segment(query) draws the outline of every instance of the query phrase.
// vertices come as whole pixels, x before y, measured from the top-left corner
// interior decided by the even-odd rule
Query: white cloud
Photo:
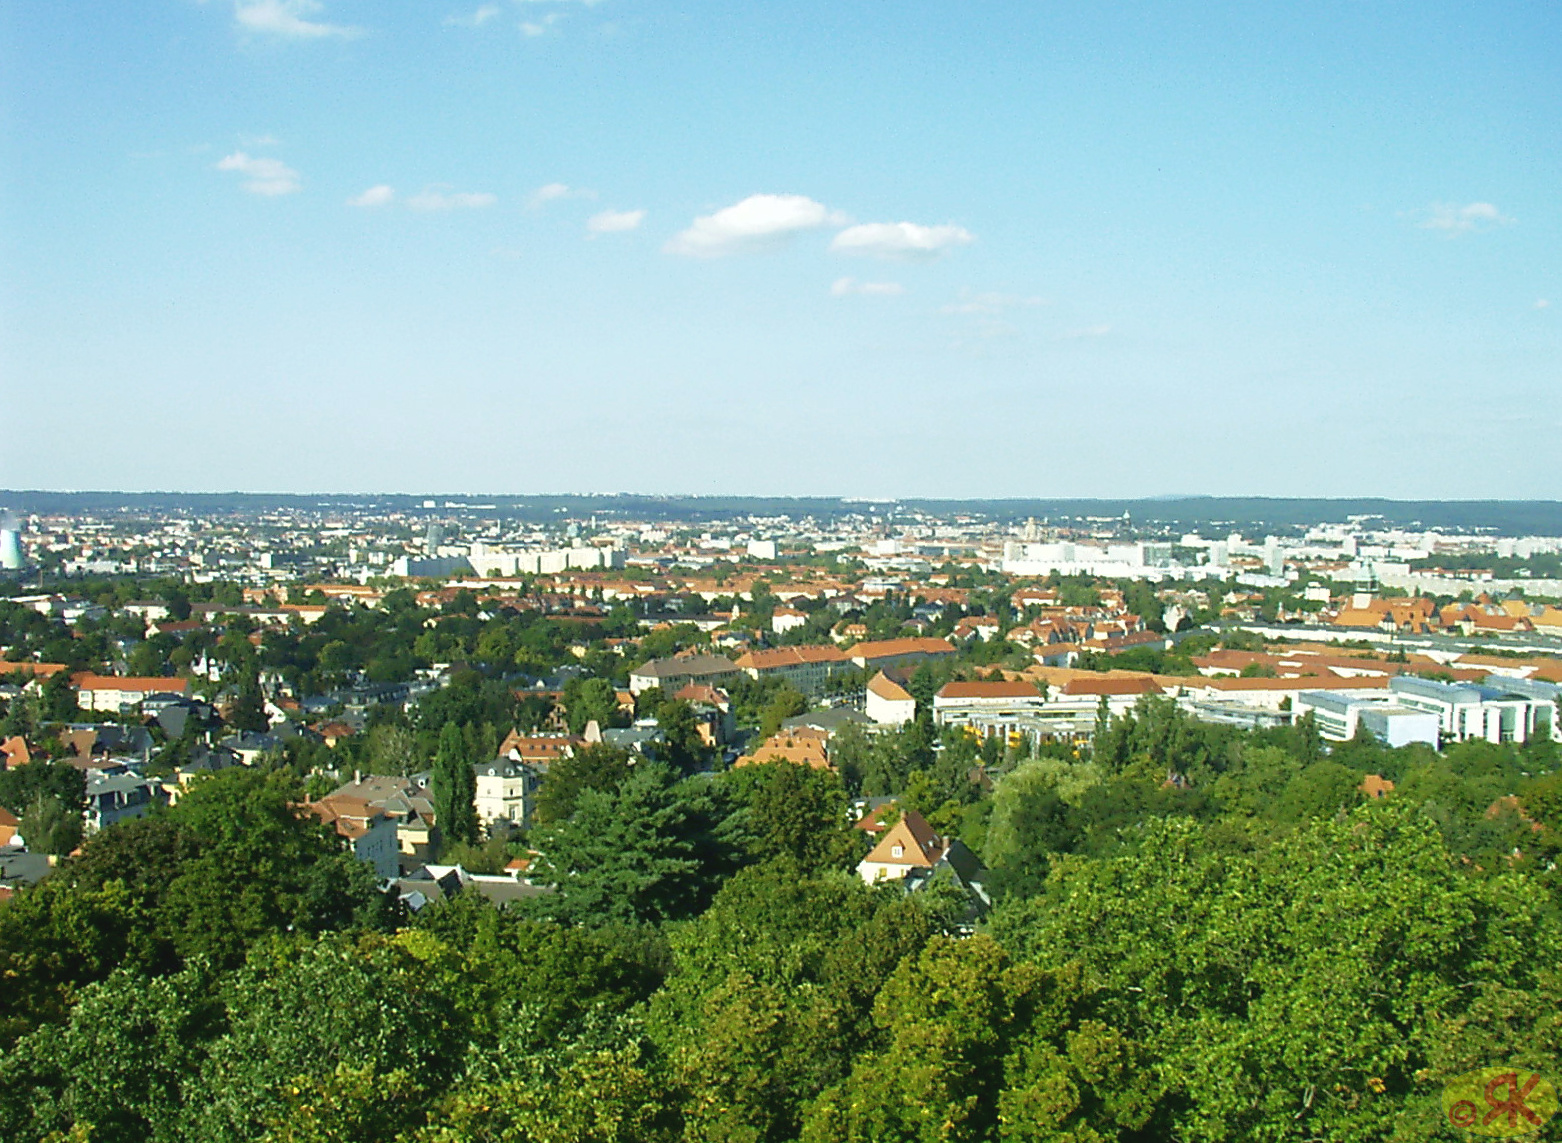
[[[940,312],[949,315],[994,315],[1015,307],[1033,307],[1047,305],[1047,300],[1038,296],[1020,296],[991,292],[975,293],[961,291],[961,300],[941,306]]]
[[[408,206],[416,210],[433,212],[461,209],[474,209],[492,206],[498,201],[496,195],[485,192],[444,192],[432,189],[427,189],[406,200]]]
[[[217,170],[227,172],[237,172],[245,177],[244,189],[252,193],[267,196],[280,196],[298,191],[302,185],[298,173],[276,158],[252,156],[242,151],[237,151],[220,160],[216,165]]]
[[[538,209],[554,201],[574,198],[595,199],[597,196],[595,191],[583,188],[576,188],[560,182],[553,182],[537,188],[528,198],[528,206],[532,209]]]
[[[360,194],[347,200],[348,205],[358,207],[378,207],[388,205],[393,201],[395,192],[389,185],[381,184],[370,187]]]
[[[523,21],[519,26],[520,31],[527,37],[534,37],[541,36],[561,18],[560,13],[550,13],[535,21]]]
[[[850,277],[843,277],[834,281],[829,289],[832,296],[840,297],[853,295],[874,296],[896,296],[905,293],[904,287],[900,283],[892,282],[859,282]]]
[[[235,0],[234,17],[242,27],[252,31],[298,39],[314,39],[330,37],[352,38],[362,34],[362,29],[313,21],[305,18],[322,11],[320,0]]]
[[[1502,214],[1495,205],[1485,202],[1476,202],[1468,204],[1435,203],[1420,214],[1422,219],[1419,225],[1423,228],[1454,234],[1483,229],[1489,226],[1510,224],[1516,220]]]
[[[974,241],[974,235],[960,226],[951,224],[927,226],[906,222],[860,224],[841,231],[831,243],[831,250],[839,252],[864,254],[893,259],[929,259],[937,257],[957,246],[967,245]]]
[[[1542,310],[1549,308],[1551,304],[1550,299],[1540,298],[1535,301],[1533,309]]]
[[[480,6],[473,12],[463,15],[452,15],[445,18],[444,24],[448,26],[475,27],[480,27],[496,17],[502,12],[498,4],[487,3]]]
[[[664,247],[665,252],[698,257],[713,257],[774,247],[798,232],[828,225],[841,225],[845,220],[842,215],[809,198],[799,195],[756,194],[710,215],[696,217],[691,226],[672,238]]]
[[[599,234],[625,232],[638,228],[648,213],[643,209],[619,211],[609,209],[592,216],[587,223],[587,230],[594,235]]]

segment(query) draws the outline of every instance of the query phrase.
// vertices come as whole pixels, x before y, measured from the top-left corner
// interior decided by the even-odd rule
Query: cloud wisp
[[[1022,296],[991,292],[974,293],[969,291],[962,291],[959,300],[940,307],[940,312],[947,315],[996,315],[1010,309],[1025,307],[1036,307],[1048,304],[1046,299],[1038,296]]]
[[[561,19],[561,13],[554,12],[545,15],[534,21],[524,21],[518,25],[523,35],[529,38],[537,37],[543,35]]]
[[[637,229],[645,219],[647,211],[643,209],[620,211],[609,209],[593,215],[586,223],[587,231],[593,236],[604,234],[629,232]]]
[[[301,189],[301,180],[299,174],[278,159],[261,156],[252,156],[243,151],[237,151],[220,159],[216,166],[216,170],[240,174],[244,179],[243,188],[250,193],[271,197],[294,193]]]
[[[1459,234],[1512,223],[1516,220],[1504,215],[1494,204],[1487,202],[1475,202],[1463,205],[1448,203],[1435,203],[1421,212],[1419,226],[1424,229],[1434,230],[1450,234]]]
[[[830,225],[843,225],[845,216],[806,196],[787,194],[755,194],[711,214],[696,217],[688,228],[673,237],[664,246],[665,252],[692,257],[709,258],[774,249],[798,233]]]
[[[429,188],[407,199],[405,204],[412,209],[425,212],[440,212],[470,209],[479,209],[493,206],[498,200],[496,195],[486,192],[450,192]]]
[[[594,200],[597,196],[595,191],[584,188],[573,187],[561,182],[552,182],[539,187],[528,196],[527,205],[530,209],[536,210],[556,201],[578,198]]]
[[[370,208],[381,207],[391,204],[396,196],[394,190],[390,185],[380,184],[368,188],[360,194],[347,199],[347,204],[355,207]]]
[[[953,249],[974,242],[975,236],[965,228],[952,224],[925,226],[908,222],[893,223],[871,223],[852,226],[838,233],[829,247],[834,252],[865,255],[894,260],[930,260],[941,256]]]
[[[474,28],[480,27],[498,17],[502,10],[498,4],[486,3],[469,13],[448,15],[443,22],[447,26],[453,26]]]
[[[851,277],[840,277],[831,284],[830,291],[831,295],[836,297],[857,296],[898,296],[905,293],[904,286],[896,282],[870,282],[858,281]]]
[[[236,22],[248,31],[290,39],[352,38],[363,35],[363,29],[317,21],[308,18],[322,11],[323,5],[317,0],[235,0],[234,13]]]

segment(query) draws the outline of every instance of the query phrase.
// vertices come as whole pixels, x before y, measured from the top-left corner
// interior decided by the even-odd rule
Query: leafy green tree
[[[531,876],[555,886],[558,892],[536,907],[566,922],[594,924],[664,921],[692,916],[703,908],[721,878],[732,870],[736,854],[716,833],[719,814],[708,789],[698,780],[680,781],[676,773],[660,762],[642,761],[615,791],[585,790],[577,797],[573,814],[537,831],[535,840],[541,855]]]
[[[80,844],[83,834],[83,823],[80,814],[74,813],[56,797],[40,793],[21,818],[19,832],[31,851],[56,856],[67,855]]]
[[[478,825],[475,808],[475,774],[467,754],[467,744],[459,725],[449,721],[441,730],[432,773],[432,788],[436,823],[445,842],[475,843],[478,839]]]
[[[255,677],[249,676],[242,682],[229,712],[228,721],[235,730],[260,733],[269,729],[270,723],[264,709],[265,700]]]
[[[853,1060],[876,1036],[870,1017],[873,998],[904,957],[917,952],[932,930],[919,904],[901,894],[871,890],[853,875],[838,872],[809,877],[787,860],[746,868],[727,883],[703,916],[671,934],[676,970],[651,1003],[648,1028],[669,1062],[676,1085],[685,1091],[686,1139],[790,1140],[796,1137],[803,1106],[823,1089],[847,1076]]]
[[[50,676],[45,682],[42,689],[42,716],[49,721],[64,722],[74,721],[81,716],[76,693],[67,672],[61,671]]]
[[[571,731],[577,734],[582,732],[590,721],[596,721],[601,728],[619,725],[622,721],[619,716],[616,690],[608,679],[594,678],[582,680],[572,679],[564,686],[563,700],[568,716]]]
[[[759,862],[786,857],[805,870],[847,869],[855,865],[866,852],[865,837],[848,822],[846,792],[836,774],[784,761],[735,769],[719,777],[739,807],[727,823],[734,836],[742,835],[749,858]]]
[[[1071,852],[1077,845],[1079,824],[1072,819],[1073,808],[1060,785],[1067,783],[1076,800],[1091,786],[1099,782],[1098,772],[1087,764],[1076,767],[1052,758],[1028,761],[999,780],[992,796],[992,811],[983,852],[984,861],[994,873],[994,886],[1003,892],[1032,893],[1040,890],[1054,854]],[[1075,769],[1087,772],[1076,777]]]
[[[269,1126],[286,1121],[290,1091],[332,1079],[338,1067],[371,1068],[382,1077],[401,1072],[400,1081],[424,1100],[444,1090],[459,1068],[467,1031],[450,994],[434,987],[435,970],[393,941],[377,937],[355,942],[341,937],[306,943],[279,943],[258,947],[243,969],[225,983],[222,992],[230,1023],[186,1091],[185,1138],[197,1143],[238,1143],[259,1138]]]
[[[785,719],[805,713],[808,707],[807,699],[798,691],[788,685],[774,692],[761,713],[759,728],[761,736],[768,737],[776,733]]]
[[[690,774],[707,766],[711,754],[699,732],[697,720],[689,703],[681,700],[671,700],[658,707],[656,715],[658,727],[664,736],[666,760],[681,773]]]
[[[533,820],[541,827],[570,817],[581,794],[588,790],[615,791],[633,772],[629,752],[606,744],[595,744],[576,751],[570,756],[552,762],[538,790]]]
[[[848,1080],[826,1091],[808,1110],[801,1137],[804,1143],[898,1140],[932,1143],[997,1139],[1111,1139],[1141,1129],[1150,1120],[1158,1100],[1155,1077],[1139,1065],[1139,1048],[1121,1033],[1087,1015],[1091,1009],[1082,974],[1072,968],[1052,974],[1012,960],[994,941],[981,934],[965,943],[937,937],[916,957],[905,960],[877,998],[873,1016],[888,1041],[886,1048],[860,1056]]]
[[[581,1030],[603,1013],[621,1014],[648,998],[665,977],[667,955],[658,939],[643,940],[644,930],[589,929],[527,919],[514,910],[499,910],[475,893],[463,892],[419,912],[413,926],[394,938],[407,952],[440,971],[440,987],[449,994],[470,1026],[473,1043],[486,1051],[496,1049],[506,1040],[548,1042]]]
[[[409,1135],[407,1143],[541,1143],[673,1143],[680,1138],[678,1095],[670,1089],[650,1046],[631,1020],[619,1019],[597,1031],[538,1051],[532,1041],[522,1051],[501,1053],[496,1060],[504,1067],[458,1087],[431,1109],[429,1125]]]
[[[1311,764],[1301,771],[1287,784],[1275,811],[1279,820],[1291,822],[1345,812],[1361,802],[1362,796],[1357,788],[1362,780],[1359,774],[1333,761],[1323,760]]]
[[[173,976],[149,977],[128,968],[84,989],[64,1024],[40,1027],[0,1057],[7,1083],[0,1086],[0,1136],[17,1142],[67,1136],[73,1131],[90,1132],[90,1138],[129,1143],[174,1143],[182,1138],[179,1124],[184,1084],[200,1065],[209,1042],[221,1029],[222,1008],[213,998],[211,972],[197,966]]]
[[[40,760],[8,769],[0,769],[0,805],[18,815],[24,814],[42,797],[55,801],[69,813],[79,817],[85,808],[85,774],[69,763]]]
[[[1488,1059],[1517,1051],[1549,1067],[1562,1043],[1550,1017],[1557,993],[1556,951],[1562,938],[1555,915],[1536,908],[1535,886],[1518,873],[1473,880],[1448,856],[1436,827],[1412,806],[1392,802],[1362,807],[1345,820],[1316,819],[1251,854],[1233,854],[1210,844],[1203,828],[1188,820],[1146,823],[1138,845],[1108,860],[1068,857],[1053,869],[1045,893],[1029,901],[1000,905],[991,928],[998,939],[1034,963],[1057,969],[1076,958],[1099,983],[1102,1018],[1144,1046],[1169,1088],[1160,1137],[1372,1140],[1426,1138],[1436,1130],[1441,1082]]]

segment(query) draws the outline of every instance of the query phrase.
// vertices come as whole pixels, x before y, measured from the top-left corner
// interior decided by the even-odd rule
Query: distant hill
[[[577,495],[492,496],[324,493],[313,495],[230,492],[214,493],[7,490],[0,493],[0,503],[24,514],[151,514],[248,515],[278,509],[326,513],[348,509],[373,512],[502,517],[541,521],[570,517],[632,518],[685,522],[751,516],[811,516],[819,520],[920,511],[941,515],[967,515],[1007,522],[1034,518],[1054,523],[1127,517],[1134,525],[1161,525],[1191,529],[1212,527],[1290,529],[1320,522],[1343,522],[1349,517],[1373,517],[1392,527],[1490,531],[1510,535],[1562,535],[1562,501],[1335,499],[1189,496],[1128,499],[907,499],[893,502],[821,497],[815,498],[721,496]],[[438,507],[425,510],[423,501],[432,499]]]

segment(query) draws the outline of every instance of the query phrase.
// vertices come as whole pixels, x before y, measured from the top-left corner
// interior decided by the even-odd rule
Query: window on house
[[[896,845],[892,847],[892,857],[899,858],[903,856],[903,847],[900,845]]]

